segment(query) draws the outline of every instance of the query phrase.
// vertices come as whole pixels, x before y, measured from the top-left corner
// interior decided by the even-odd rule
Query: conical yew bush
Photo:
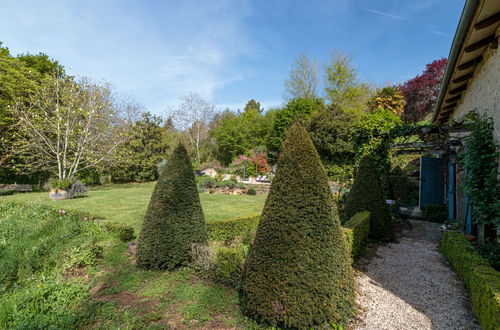
[[[393,238],[392,224],[390,212],[388,206],[385,201],[382,185],[379,175],[376,169],[377,162],[368,155],[362,158],[356,173],[354,182],[348,196],[344,210],[344,217],[349,218],[358,212],[365,211],[369,211],[371,216],[370,219],[370,229],[369,236],[375,239],[388,241]]]
[[[326,324],[346,322],[353,310],[354,290],[352,269],[336,209],[327,181],[327,177],[318,155],[307,132],[300,125],[296,124],[290,128],[277,164],[278,169],[267,198],[254,241],[245,265],[240,294],[242,310],[244,314],[268,324],[290,328],[305,328]]]
[[[207,235],[204,217],[196,185],[193,169],[185,147],[180,143],[161,171],[158,181],[155,187],[147,210],[138,242],[137,251],[137,265],[143,268],[172,269],[191,261],[192,244],[207,244]]]

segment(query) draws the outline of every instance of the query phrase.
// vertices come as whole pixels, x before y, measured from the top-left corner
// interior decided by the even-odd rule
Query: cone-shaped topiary
[[[204,217],[196,185],[193,169],[185,147],[180,143],[162,169],[147,210],[138,242],[137,251],[137,265],[143,268],[172,269],[190,261],[192,244],[207,244],[207,235]]]
[[[348,219],[358,212],[365,211],[369,211],[371,216],[369,236],[372,238],[387,241],[393,238],[392,224],[390,212],[384,198],[384,194],[381,181],[376,170],[377,163],[369,156],[364,156],[361,160],[356,173],[354,182],[347,199],[344,210],[344,217]]]
[[[244,314],[268,324],[291,328],[304,328],[329,323],[345,323],[353,311],[354,292],[353,275],[348,252],[333,199],[327,181],[327,177],[318,155],[307,132],[300,126],[296,124],[290,128],[278,161],[278,168],[262,213],[254,241],[245,264],[240,293],[241,305]]]

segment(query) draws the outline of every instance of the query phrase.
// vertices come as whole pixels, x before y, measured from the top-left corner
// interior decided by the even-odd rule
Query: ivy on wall
[[[469,203],[472,209],[472,215],[475,223],[482,225],[493,225],[497,230],[500,226],[500,210],[498,172],[498,165],[497,161],[498,157],[497,147],[493,138],[493,122],[491,118],[472,112],[465,117],[465,123],[471,132],[464,140],[464,148],[460,154],[460,157],[468,174],[465,179],[463,185],[464,190],[469,199]]]

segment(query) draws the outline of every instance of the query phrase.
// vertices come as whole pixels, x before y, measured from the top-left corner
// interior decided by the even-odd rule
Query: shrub
[[[245,246],[239,246],[237,247],[221,247],[217,249],[214,262],[214,280],[221,283],[237,288],[241,280],[242,271],[248,248]]]
[[[179,144],[162,170],[154,190],[147,210],[138,242],[137,251],[137,265],[143,268],[172,269],[191,261],[191,244],[207,244],[207,235],[204,217],[196,185],[194,173],[187,151],[183,145]]]
[[[87,189],[85,185],[81,182],[77,180],[73,182],[69,190],[69,191],[71,198],[76,198],[85,196],[87,193]]]
[[[72,182],[70,179],[61,179],[53,178],[48,180],[47,185],[51,190],[67,190],[71,188]]]
[[[327,181],[327,177],[316,151],[306,131],[296,123],[290,129],[277,165],[278,169],[273,181],[258,227],[257,232],[245,263],[240,293],[240,302],[243,314],[269,324],[289,328],[306,328],[334,323],[345,323],[352,314],[354,302],[354,285],[353,274],[345,241]]]
[[[344,218],[349,218],[362,211],[370,211],[370,230],[369,234],[371,238],[388,241],[393,238],[392,224],[390,212],[385,200],[381,181],[378,175],[376,162],[369,156],[364,156],[361,161],[355,177],[354,183],[348,195],[344,210]]]
[[[204,176],[200,178],[198,182],[198,186],[206,188],[216,188],[217,186],[217,180],[214,178],[208,176]]]
[[[218,186],[221,187],[225,187],[232,188],[236,187],[236,182],[235,182],[231,180],[226,180],[218,182]]]
[[[443,204],[428,204],[423,206],[422,211],[423,216],[430,222],[443,223],[448,219],[448,212],[447,205]]]
[[[108,222],[104,224],[104,227],[108,233],[117,238],[121,241],[124,242],[128,242],[135,238],[134,232],[134,228],[128,225],[116,222]]]
[[[346,222],[343,226],[344,235],[345,235],[348,247],[351,252],[351,256],[353,260],[354,260],[364,255],[366,244],[368,240],[370,220],[370,216],[369,212],[358,212]]]
[[[0,190],[0,196],[12,195],[16,192],[13,190]]]
[[[64,268],[67,270],[74,268],[84,267],[93,265],[97,260],[97,259],[102,257],[103,249],[101,245],[96,244],[94,242],[85,245],[77,246],[73,247],[66,255],[66,263]]]
[[[441,242],[441,250],[453,267],[459,276],[464,282],[467,287],[471,297],[472,303],[472,308],[482,329],[489,330],[497,329],[500,322],[500,273],[492,268],[485,259],[472,249],[471,244],[462,234],[458,233],[446,232]]]
[[[254,188],[250,188],[247,190],[247,194],[250,195],[255,195],[257,194],[255,189]]]
[[[226,245],[233,245],[236,243],[250,244],[253,239],[259,220],[260,214],[248,216],[214,221],[207,223],[207,227],[208,237],[210,241],[219,241]]]

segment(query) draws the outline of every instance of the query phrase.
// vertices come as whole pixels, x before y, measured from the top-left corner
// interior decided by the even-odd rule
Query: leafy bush
[[[240,246],[236,247],[219,247],[215,255],[214,268],[214,280],[221,283],[237,288],[241,280],[241,276],[243,271],[243,267],[246,256],[248,250],[248,246]]]
[[[466,240],[462,234],[458,233],[446,232],[443,237],[440,248],[459,276],[464,282],[467,287],[471,297],[473,311],[482,329],[489,330],[497,330],[500,323],[500,273],[492,268],[487,261],[478,254],[472,247],[470,242]]]
[[[256,190],[254,188],[250,188],[247,190],[247,194],[250,195],[256,195]]]
[[[69,179],[61,179],[53,178],[48,180],[47,185],[51,190],[67,190],[71,187],[72,183],[73,182]]]
[[[483,244],[479,244],[474,246],[475,248],[482,257],[486,259],[495,270],[500,271],[500,246],[498,243],[494,242],[490,242],[490,243]]]
[[[259,222],[260,214],[228,219],[213,221],[206,224],[209,241],[219,241],[228,246],[242,243],[245,244],[250,244],[255,234]]]
[[[240,292],[240,303],[244,314],[268,324],[275,326],[290,328],[307,328],[334,323],[346,323],[353,312],[354,302],[354,279],[347,248],[325,173],[317,153],[308,134],[301,126],[294,124],[290,129],[277,165],[278,169],[274,179],[259,222],[258,229],[245,264]]]
[[[12,195],[16,192],[13,190],[0,190],[0,196]]]
[[[93,265],[97,260],[97,259],[102,257],[103,251],[103,246],[99,245],[94,242],[86,245],[73,247],[67,254],[66,263],[64,267],[67,270],[71,270],[69,269],[84,267]]]
[[[218,184],[219,187],[225,187],[232,188],[236,187],[236,182],[235,182],[231,180],[222,180],[224,181],[220,181]]]
[[[73,182],[69,190],[69,191],[71,198],[76,198],[85,196],[87,193],[87,189],[85,185],[81,182],[77,180]]]
[[[344,235],[345,235],[348,247],[351,252],[351,256],[353,260],[354,260],[364,255],[365,250],[368,240],[370,220],[370,213],[365,211],[357,213],[346,222],[343,226]]]
[[[116,222],[105,222],[104,227],[108,233],[109,233],[123,242],[128,242],[134,239],[135,237],[134,232],[134,228],[128,225]]]
[[[365,156],[361,161],[355,177],[354,183],[348,195],[344,210],[344,218],[349,218],[362,211],[369,211],[371,216],[370,219],[370,237],[376,239],[388,241],[393,238],[392,224],[390,212],[385,200],[381,181],[376,170],[376,162],[369,156]]]
[[[190,261],[192,257],[192,244],[207,244],[207,234],[203,212],[201,205],[191,162],[184,146],[180,143],[172,154],[162,171],[153,192],[144,220],[137,247],[137,265],[143,268],[168,269],[173,269]]]
[[[217,186],[217,180],[214,178],[208,176],[204,176],[200,178],[198,182],[198,186],[206,188],[216,188]]]
[[[430,222],[443,223],[448,219],[448,212],[447,205],[443,204],[428,204],[423,206],[422,211],[423,216]]]

